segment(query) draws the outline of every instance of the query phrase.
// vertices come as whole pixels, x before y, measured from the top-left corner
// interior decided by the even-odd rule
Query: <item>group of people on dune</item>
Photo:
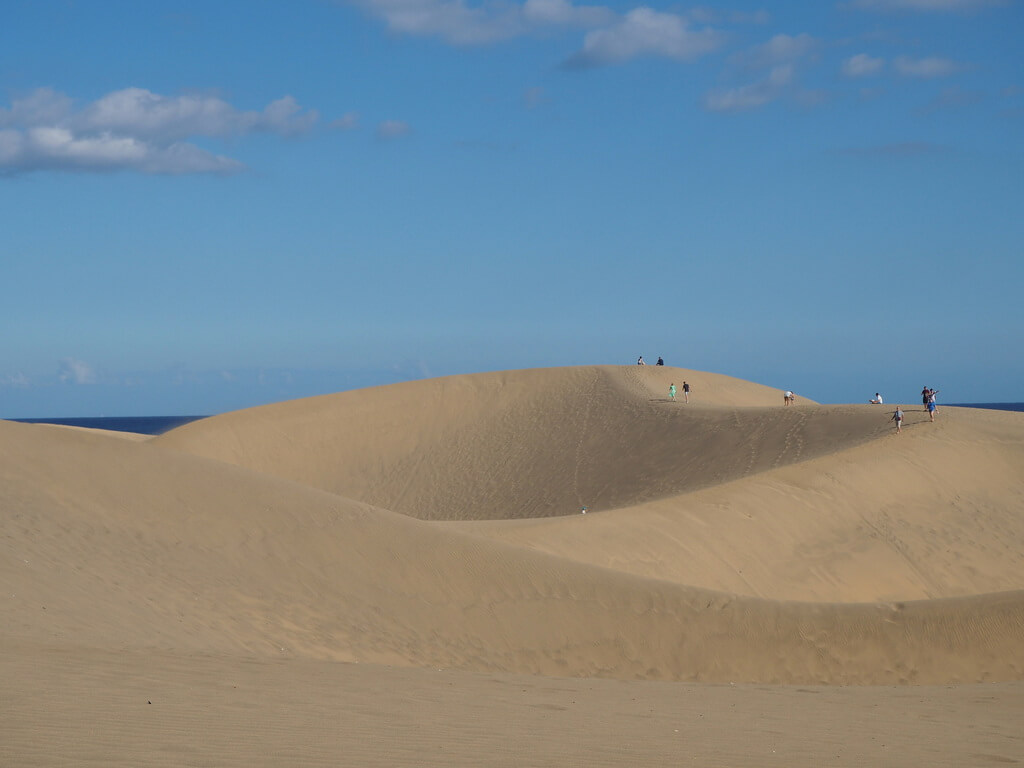
[[[689,402],[690,386],[685,380],[682,385],[683,396],[685,404]],[[674,401],[677,393],[677,389],[675,384],[671,383],[669,387],[669,399]],[[637,360],[637,366],[643,366],[647,365],[642,355]],[[655,365],[658,366],[664,366],[664,362],[663,358],[659,356]]]
[[[929,414],[930,421],[934,423],[937,410],[936,396],[940,391],[926,386],[922,389],[922,402]],[[901,406],[897,405],[890,420],[895,422],[897,434],[902,431],[902,426],[905,416]],[[795,403],[795,393],[791,390],[785,390],[784,395],[784,406],[789,406]],[[682,385],[684,402],[689,403],[690,386],[685,380]],[[672,382],[669,387],[668,398],[674,402],[677,392],[676,385]],[[881,394],[877,392],[869,402],[873,404],[884,404],[884,400]],[[645,366],[646,364],[642,356],[637,359],[637,365]],[[663,358],[659,357],[656,366],[664,366]]]
[[[934,422],[938,410],[937,407],[936,396],[940,391],[924,386],[921,393],[922,399],[922,403],[926,408],[929,414],[930,421]],[[902,431],[902,424],[904,420],[904,413],[901,407],[897,405],[890,420],[895,422],[897,434]],[[874,404],[882,404],[882,399],[880,395],[877,392],[875,398],[870,401]]]

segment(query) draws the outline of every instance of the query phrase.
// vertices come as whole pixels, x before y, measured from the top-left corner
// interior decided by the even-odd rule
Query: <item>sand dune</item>
[[[878,436],[886,426],[876,413],[829,409],[777,408],[782,396],[775,390],[717,374],[653,367],[592,367],[505,372],[407,383],[261,407],[194,422],[159,438],[160,444],[228,462],[425,519],[498,519],[575,514],[585,505],[593,512],[673,495],[814,456]],[[668,383],[690,381],[694,390],[691,404],[668,403]]]
[[[195,422],[154,440],[132,441],[97,432],[0,422],[0,580],[3,590],[0,636],[11,695],[0,700],[0,722],[26,716],[36,666],[49,660],[149,672],[164,687],[195,659],[196,686],[225,707],[231,695],[207,688],[211,667],[251,681],[274,679],[283,663],[308,678],[306,694],[338,703],[317,680],[339,679],[384,707],[371,681],[423,687],[425,702],[451,684],[473,691],[557,678],[582,699],[589,679],[601,692],[590,704],[610,713],[628,690],[664,705],[688,682],[823,685],[958,684],[1002,681],[999,696],[1020,710],[1024,660],[1024,418],[1017,414],[943,408],[935,425],[914,410],[903,435],[893,435],[884,410],[869,406],[782,405],[780,392],[727,377],[653,366],[518,371],[415,382],[273,405]],[[27,741],[0,739],[20,744],[10,764],[55,764],[52,749],[34,759]],[[685,379],[694,387],[690,405],[668,401],[665,390]],[[380,667],[458,670],[429,681]],[[1000,743],[991,754],[1024,758],[1017,743]],[[404,734],[410,754],[389,764],[413,764],[417,734]],[[557,765],[568,754],[549,745],[545,754]],[[502,676],[488,684],[464,675],[475,672]],[[602,764],[630,764],[628,751]],[[370,666],[355,675],[344,662]],[[528,706],[553,704],[545,694]]]

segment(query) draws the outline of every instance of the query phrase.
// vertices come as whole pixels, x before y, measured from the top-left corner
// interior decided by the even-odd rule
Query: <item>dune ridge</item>
[[[195,422],[155,439],[0,421],[0,764],[32,767],[94,762],[109,766],[436,766],[832,765],[953,766],[1024,762],[1018,724],[1024,716],[1024,514],[1024,415],[943,408],[936,424],[911,407],[903,436],[893,436],[884,408],[781,403],[781,392],[727,377],[675,368],[598,367],[493,373],[410,383],[272,405]],[[691,404],[668,402],[667,387],[684,379],[694,385]]]
[[[719,375],[672,368],[595,366],[575,368],[514,371],[413,382],[270,405],[193,422],[157,438],[160,444],[246,467],[424,519],[470,520],[554,516],[578,513],[583,505],[595,512],[673,495],[807,458],[880,435],[885,425],[857,410],[777,408],[782,394],[766,387]],[[668,384],[685,380],[695,388],[691,404],[667,403]]]
[[[908,429],[898,444],[878,411],[866,406],[770,406],[775,391],[735,380],[673,369],[640,370],[597,367],[486,374],[415,383],[269,406],[187,425],[144,443],[35,425],[0,424],[3,506],[18,511],[5,519],[5,580],[15,595],[6,624],[10,637],[119,647],[249,654],[550,675],[631,679],[826,684],[938,683],[1021,679],[1024,593],[1009,575],[1019,565],[1021,532],[1013,510],[1020,495],[1021,421],[986,414],[954,416],[941,430]],[[907,531],[965,479],[947,474],[958,459],[964,465],[984,464],[991,498],[975,506],[952,505],[993,530],[959,551],[975,565],[948,572],[948,585],[925,573],[929,600],[861,600],[884,576],[864,574],[880,564],[903,578],[904,572],[877,556],[844,574],[847,599],[793,601],[785,589],[816,579],[821,593],[836,576],[812,560],[745,593],[728,585],[731,562],[701,583],[690,570],[668,568],[674,539],[705,528],[707,547],[730,531],[737,517],[758,510],[767,518],[754,532],[732,532],[732,545],[754,569],[744,582],[832,536],[854,551],[878,540],[879,525],[820,524],[812,538],[778,534],[790,551],[772,561],[780,541],[763,541],[768,530],[800,529],[815,510],[878,500],[863,488],[888,466],[898,475],[929,470],[893,507],[920,508],[886,549],[909,552]],[[571,485],[608,502],[609,511],[544,518],[558,504],[579,503],[562,488]],[[448,506],[451,523],[417,520],[402,509],[420,496]],[[695,385],[691,406],[665,401],[666,380],[685,377]],[[533,462],[548,468],[507,491],[496,483]],[[380,499],[408,466],[416,467],[391,495],[398,510],[381,508]],[[482,479],[472,473],[495,456],[509,460]],[[646,443],[626,454],[621,439]],[[459,455],[452,447],[462,438],[472,447]],[[697,476],[681,470],[700,458]],[[785,484],[780,503],[768,494]]]
[[[476,538],[318,491],[200,458],[85,434],[72,439],[41,428],[4,425],[4,432],[33,432],[18,439],[20,461],[4,456],[6,471],[31,479],[33,471],[59,476],[65,503],[55,512],[49,494],[25,495],[13,522],[32,532],[33,548],[24,548],[4,579],[15,586],[24,612],[38,621],[8,622],[10,634],[48,641],[71,638],[90,645],[194,650],[557,675],[651,679],[846,684],[1019,679],[1022,667],[1013,652],[1024,624],[1024,592],[890,605],[815,604],[757,600],[641,578]],[[123,495],[124,476],[147,479]],[[76,590],[60,589],[70,573]]]

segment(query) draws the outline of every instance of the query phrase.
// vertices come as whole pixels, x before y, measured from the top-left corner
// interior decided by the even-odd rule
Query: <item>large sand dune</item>
[[[944,407],[936,424],[914,409],[902,436],[893,433],[885,410],[871,406],[781,405],[781,392],[727,377],[653,366],[576,368],[497,373],[415,382],[273,405],[206,419],[148,441],[124,440],[104,433],[0,422],[0,630],[7,690],[0,697],[0,759],[8,764],[58,764],[63,751],[43,748],[12,725],[45,718],[34,706],[33,683],[52,680],[38,669],[54,660],[69,668],[70,691],[96,691],[110,713],[134,686],[118,679],[149,675],[157,689],[192,673],[197,694],[217,708],[237,705],[210,677],[214,668],[253,687],[289,665],[312,700],[344,708],[325,681],[350,686],[373,712],[403,712],[378,686],[408,686],[436,705],[451,684],[481,698],[511,685],[548,691],[523,697],[520,708],[562,707],[560,696],[579,698],[614,720],[628,696],[679,709],[678,696],[733,705],[728,684],[870,685],[995,683],[1001,721],[1014,722],[1024,701],[1024,416]],[[504,756],[484,748],[488,737],[471,729],[464,764],[560,764],[573,755],[591,764],[626,765],[644,749],[596,754],[557,746],[554,730],[543,748],[524,745]],[[416,764],[424,734],[389,734],[392,747],[349,764]],[[321,764],[269,757],[242,738],[219,764]],[[1024,759],[1021,742],[996,739],[981,751],[997,758]],[[809,736],[815,747],[783,764],[819,764],[832,745]],[[956,713],[976,700],[921,687]],[[90,706],[64,701],[54,710],[89,723]],[[667,401],[667,386],[692,384],[691,404]],[[182,764],[174,750],[121,764]],[[279,707],[250,703],[256,732]],[[948,724],[934,734],[954,747],[966,732]],[[450,713],[495,720],[471,701]],[[874,704],[899,712],[895,693],[879,693]],[[97,750],[96,730],[83,725],[79,737]],[[125,733],[161,732],[147,719]],[[810,718],[796,689],[787,704]],[[667,761],[673,735],[653,750]],[[199,719],[179,712],[171,730]],[[210,725],[212,742],[235,735]],[[692,682],[727,684],[727,689],[691,687]],[[105,679],[75,671],[75,660]],[[331,751],[322,764],[346,762]]]

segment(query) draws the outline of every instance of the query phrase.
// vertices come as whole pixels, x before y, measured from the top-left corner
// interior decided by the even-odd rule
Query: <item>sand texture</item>
[[[909,406],[903,435],[894,434],[890,406],[782,404],[782,392],[724,376],[674,368],[605,366],[504,372],[413,382],[265,406],[200,420],[149,441],[98,432],[0,421],[0,765],[980,765],[1024,760],[1024,414],[943,407],[935,424],[919,406]],[[682,402],[682,381],[693,387],[689,405]]]

